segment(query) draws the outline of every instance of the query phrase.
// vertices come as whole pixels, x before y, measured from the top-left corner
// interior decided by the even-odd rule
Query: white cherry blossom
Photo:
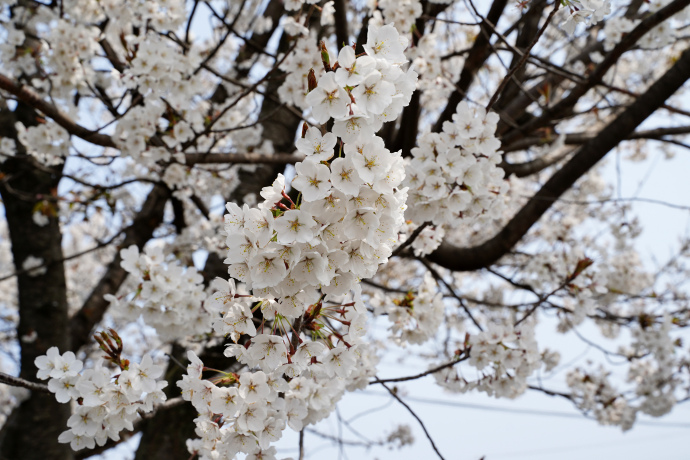
[[[301,192],[304,200],[309,202],[325,198],[329,194],[331,185],[329,180],[330,178],[330,171],[328,167],[322,164],[318,164],[314,161],[308,159],[296,165],[297,176],[292,180],[292,186]]]
[[[337,140],[336,136],[331,133],[327,133],[322,136],[318,129],[313,127],[308,129],[304,138],[298,139],[295,143],[295,145],[300,152],[317,162],[326,161],[332,158],[334,154],[334,150]]]
[[[317,88],[311,91],[305,98],[305,102],[312,107],[312,116],[320,123],[325,123],[330,118],[341,118],[346,116],[348,112],[348,106],[350,102],[349,96],[345,91],[335,80],[335,73],[329,71],[319,80]]]

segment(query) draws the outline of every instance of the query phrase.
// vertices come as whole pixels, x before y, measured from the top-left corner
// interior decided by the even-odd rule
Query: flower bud
[[[321,56],[325,71],[331,71],[330,61],[329,54],[324,41],[320,41]]]
[[[317,83],[314,70],[315,69],[311,68],[308,73],[307,80],[308,78],[308,92],[310,92],[316,88],[317,87]]]

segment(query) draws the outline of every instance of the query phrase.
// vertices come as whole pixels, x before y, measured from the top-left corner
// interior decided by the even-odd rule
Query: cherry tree
[[[445,391],[515,398],[530,390],[561,398],[600,423],[630,430],[640,413],[660,417],[690,396],[690,350],[683,338],[690,315],[686,285],[689,240],[681,239],[672,257],[652,268],[635,245],[643,226],[606,171],[604,158],[613,151],[623,161],[639,162],[657,155],[670,162],[690,132],[682,87],[690,77],[690,53],[687,49],[688,0],[641,1],[595,0],[460,1],[446,0],[237,0],[233,1],[131,0],[1,0],[0,5],[0,190],[4,218],[0,224],[0,351],[0,457],[11,459],[79,459],[108,450],[140,433],[136,459],[275,459],[276,445],[288,429],[299,433],[299,459],[304,457],[304,432],[332,414],[344,394],[378,385],[409,410],[396,384],[426,378]],[[561,368],[558,344],[545,344],[541,337],[545,324],[590,343],[578,330],[596,331],[597,360]],[[381,358],[402,349],[426,362],[426,370],[383,378],[376,370]],[[383,433],[377,445],[403,447],[412,441],[408,425]],[[559,369],[562,386],[545,387],[536,376]],[[415,413],[432,455],[445,456]],[[613,372],[606,360],[612,356],[625,363]]]

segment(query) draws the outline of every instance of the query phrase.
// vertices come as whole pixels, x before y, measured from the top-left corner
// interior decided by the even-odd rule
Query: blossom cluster
[[[430,273],[426,273],[422,282],[416,292],[410,292],[401,299],[390,302],[384,301],[382,307],[376,310],[386,313],[392,325],[390,329],[392,335],[400,341],[415,344],[421,344],[433,337],[444,317],[444,306],[442,295],[437,289],[436,283]]]
[[[442,133],[425,133],[420,137],[418,146],[411,150],[413,158],[406,166],[406,177],[404,183],[409,189],[408,209],[405,217],[420,225],[426,221],[435,225],[434,231],[427,230],[422,241],[413,246],[418,255],[429,253],[439,245],[443,237],[441,226],[455,227],[489,221],[501,215],[504,202],[496,198],[504,193],[509,185],[503,180],[504,172],[498,165],[501,161],[500,142],[494,135],[499,118],[495,112],[487,112],[481,107],[472,108],[464,101],[458,105],[452,121],[444,122]]]
[[[455,87],[477,32],[477,25],[463,25],[454,11],[431,8],[419,0],[367,0],[345,14],[349,38],[365,16],[369,35],[362,54],[345,45],[332,63],[326,44],[316,48],[308,17],[321,16],[321,26],[334,25],[334,1],[290,0],[270,3],[298,13],[275,29],[264,0],[228,1],[199,40],[185,25],[194,23],[182,0],[72,0],[48,3],[2,0],[0,59],[3,74],[16,79],[77,124],[112,139],[117,149],[89,159],[70,146],[70,135],[52,120],[39,118],[36,126],[17,125],[18,139],[0,138],[0,162],[25,151],[47,166],[60,164],[71,154],[64,177],[117,179],[122,162],[135,181],[163,181],[182,204],[186,227],[174,240],[175,250],[226,245],[230,281],[217,279],[206,289],[198,271],[164,255],[160,247],[149,247],[142,253],[134,246],[122,251],[122,265],[136,286],[119,297],[108,296],[112,311],[133,322],[141,318],[165,340],[194,336],[194,342],[227,338],[228,369],[207,370],[197,355],[189,353],[190,368],[178,385],[197,410],[197,440],[189,441],[190,451],[205,459],[233,458],[240,451],[252,458],[274,458],[276,441],[287,427],[298,430],[329,415],[344,392],[365,386],[373,376],[378,357],[364,342],[367,314],[359,281],[380,272],[403,234],[416,236],[411,246],[417,257],[433,252],[447,236],[468,246],[499,229],[521,202],[539,181],[505,192],[514,179],[504,179],[496,131],[497,115],[463,102],[440,133],[423,133],[410,161],[389,150],[375,133],[400,115],[418,84],[423,115],[439,110]],[[637,411],[658,416],[670,411],[681,388],[677,373],[690,365],[679,358],[671,330],[687,317],[662,318],[654,299],[654,317],[642,299],[652,282],[632,250],[618,250],[613,257],[583,239],[578,243],[607,261],[572,283],[562,284],[585,252],[543,250],[563,233],[569,247],[583,222],[554,204],[560,225],[535,225],[505,265],[521,267],[512,280],[534,292],[557,293],[559,330],[565,332],[591,317],[610,337],[623,327],[631,329],[632,346],[619,352],[630,360],[628,383],[635,388],[631,403],[616,389],[605,371],[571,373],[568,381],[578,406],[604,422],[630,427]],[[86,372],[73,354],[51,349],[35,363],[60,402],[71,402],[75,412],[60,440],[80,449],[113,439],[156,401],[162,401],[160,370],[148,356],[115,374],[100,362]],[[517,327],[492,315],[503,305],[503,290],[477,283],[476,327],[488,329],[462,342],[456,353],[468,362],[435,374],[441,385],[453,391],[481,390],[496,396],[514,397],[526,389],[526,378],[543,364],[547,371],[558,363],[558,354],[539,351],[534,340],[535,306]],[[295,180],[280,177],[257,198],[253,190],[242,198],[247,206],[228,203],[224,226],[212,201],[235,194],[238,168],[253,169],[255,165],[186,166],[184,150],[191,158],[220,153],[273,154],[272,133],[262,133],[287,106],[268,114],[272,84],[284,80],[278,94],[282,103],[299,108],[310,122],[294,145],[306,159],[295,166]],[[415,292],[368,301],[391,321],[392,342],[420,344],[433,337],[442,321],[463,336],[466,317],[446,311],[437,273],[426,274]],[[59,218],[72,235],[66,244],[83,241],[71,219],[107,199],[117,225],[123,223],[115,212],[136,207],[138,199],[127,191],[126,180],[91,199],[58,200],[55,210],[34,205],[33,222],[41,227]],[[669,1],[644,2],[637,14],[609,19],[588,38],[609,51],[643,19]],[[566,132],[595,131],[608,117],[597,101],[593,109],[554,125],[559,140],[530,150],[534,159],[565,145]],[[88,254],[67,264],[71,305],[80,305],[100,276]],[[577,22],[598,23],[611,11],[611,0],[564,0],[561,12],[569,15],[563,27],[572,34]],[[625,58],[678,41],[671,22],[664,21],[645,35]],[[392,281],[420,279],[421,266],[401,257],[387,268]],[[614,86],[630,88],[653,81],[649,74],[637,79],[634,65],[618,65]],[[585,76],[589,64],[604,58],[596,51],[585,59],[566,58],[565,69]],[[18,263],[30,277],[47,272],[44,260],[30,255]],[[286,59],[273,55],[279,33],[296,46]],[[565,81],[541,95],[547,107],[568,90]],[[525,82],[541,80],[543,72],[527,62]],[[625,296],[638,299],[626,313],[615,303]],[[0,304],[15,306],[14,289],[5,289]],[[613,236],[621,242],[632,223],[614,227]],[[257,80],[257,76],[277,61],[285,75],[276,76],[273,69]],[[264,48],[258,34],[278,32]],[[410,433],[403,430],[391,436],[406,444]],[[469,278],[438,270],[458,284]],[[37,332],[16,338],[26,344],[36,341]],[[478,80],[491,87],[495,76],[480,74]],[[328,42],[332,27],[322,27],[318,34]],[[88,161],[106,175],[78,167]],[[546,32],[544,49],[553,49],[553,36]],[[405,50],[412,32],[417,46]],[[467,98],[484,97],[469,87]],[[542,98],[526,112],[538,113]],[[219,5],[199,2],[199,11]],[[422,19],[426,26],[416,31],[415,20]],[[90,231],[99,225],[89,217]],[[9,255],[6,236],[0,242]],[[428,0],[446,5],[454,0]],[[12,259],[0,253],[9,268]]]
[[[60,90],[55,96],[68,97],[73,88],[85,87],[95,81],[95,71],[92,66],[83,64],[95,57],[98,50],[98,38],[101,32],[97,27],[79,24],[75,24],[71,21],[60,19],[52,29],[47,37],[47,41],[51,44],[49,58],[46,64],[53,74],[54,87]]]
[[[549,370],[558,363],[559,355],[549,352],[539,353],[534,333],[534,325],[526,322],[515,327],[490,323],[485,331],[469,337],[468,346],[469,359],[468,364],[476,369],[478,377],[473,379],[463,375],[458,366],[448,367],[434,374],[437,384],[452,392],[482,391],[491,396],[514,398],[522,394],[527,388],[527,378],[545,362]],[[439,366],[435,363],[431,368]]]
[[[45,274],[47,270],[44,263],[44,259],[30,255],[22,262],[22,269],[27,271],[28,276],[39,276]]]
[[[154,32],[138,37],[131,37],[127,47],[137,51],[129,66],[123,73],[123,80],[126,85],[148,95],[154,100],[158,96],[164,96],[167,102],[177,109],[184,110],[188,105],[187,95],[191,89],[199,86],[198,77],[191,73],[199,64],[201,57],[196,52],[182,53],[178,47],[173,46]]]
[[[334,133],[347,143],[359,137],[365,138],[370,137],[379,130],[384,122],[395,120],[409,102],[415,87],[417,75],[412,69],[402,70],[401,65],[407,62],[404,51],[408,43],[407,37],[399,36],[393,25],[386,25],[379,28],[373,26],[368,29],[368,41],[364,46],[365,54],[357,55],[352,47],[346,46],[339,50],[337,64],[319,77],[317,87],[310,92],[306,85],[309,69],[317,71],[322,66],[319,55],[306,37],[301,38],[296,45],[298,49],[308,48],[309,52],[291,55],[281,68],[288,73],[285,83],[278,89],[282,102],[291,102],[304,109],[311,107],[313,116],[318,123],[324,123],[331,118],[335,119]]]
[[[16,126],[19,141],[25,147],[28,154],[31,155],[43,164],[47,166],[51,166],[62,164],[69,153],[69,133],[54,122],[48,122],[27,128],[21,123],[17,121]]]
[[[302,202],[289,208],[280,201],[285,196],[283,176],[260,193],[266,200],[257,208],[241,207],[228,202],[224,225],[227,236],[229,273],[259,295],[301,305],[314,296],[291,300],[304,289],[320,288],[330,298],[339,296],[350,290],[357,279],[372,276],[379,265],[388,258],[397,239],[397,230],[401,225],[406,191],[396,189],[403,175],[400,156],[392,154],[375,141],[364,142],[354,147],[349,156],[337,158],[328,165],[310,157],[332,157],[336,137],[329,133],[322,136],[312,127],[300,148],[312,154],[296,166],[297,174],[291,185],[301,192]],[[281,302],[275,311],[293,320],[304,312],[296,310]]]
[[[633,340],[631,348],[628,352],[628,356],[648,356],[648,359],[641,359],[631,364],[626,381],[636,383],[635,393],[642,400],[636,409],[651,416],[659,417],[668,413],[677,402],[676,391],[684,382],[676,376],[677,370],[682,368],[688,364],[687,358],[681,356],[676,352],[683,343],[672,338],[672,318],[665,314],[661,321],[651,324],[651,319],[642,314],[638,326],[632,328],[631,333]]]
[[[177,383],[181,389],[183,398],[191,402],[200,415],[195,419],[197,439],[188,441],[188,450],[202,459],[233,459],[237,453],[247,453],[249,459],[275,459],[276,449],[270,445],[280,439],[286,426],[298,432],[305,426],[317,422],[330,414],[345,391],[364,388],[375,373],[376,355],[363,345],[349,348],[334,348],[330,350],[320,342],[304,342],[292,356],[293,364],[286,364],[273,371],[248,371],[238,374],[227,372],[210,380],[201,378],[206,369],[201,361],[192,351],[188,352],[190,363],[182,380]],[[278,362],[285,358],[281,345],[272,341],[274,336],[262,334],[253,339],[262,342],[264,350],[272,350],[269,354],[264,353],[256,360],[257,350],[252,351],[254,356],[242,356],[238,359],[263,363],[262,369],[268,369],[270,361]],[[308,367],[308,371],[295,376],[295,369]]]
[[[130,321],[135,321],[141,316],[146,324],[154,328],[163,339],[174,339],[204,333],[210,329],[212,316],[201,307],[206,297],[203,284],[203,278],[194,267],[183,267],[178,260],[166,260],[162,248],[158,246],[148,246],[142,254],[134,244],[133,245],[121,251],[122,260],[121,265],[128,273],[139,280],[136,292],[121,298],[109,294],[104,297],[111,302],[111,310],[119,316]]]
[[[120,437],[119,433],[124,429],[133,430],[133,422],[143,413],[152,412],[154,405],[166,401],[166,396],[162,390],[168,383],[164,380],[158,380],[163,373],[164,367],[153,363],[152,358],[146,353],[139,364],[127,362],[126,366],[116,375],[100,361],[96,362],[93,368],[83,370],[84,364],[70,351],[60,354],[57,347],[51,347],[45,355],[36,357],[37,377],[44,380],[49,378],[48,387],[60,403],[74,402],[73,413],[67,421],[68,429],[61,434],[58,439],[60,443],[70,443],[73,450],[92,449],[97,444],[102,447],[109,439],[119,441]]]
[[[13,139],[5,137],[0,137],[0,163],[3,163],[7,158],[12,157],[16,155],[16,143]]]
[[[598,422],[605,425],[618,425],[624,430],[631,429],[639,412],[658,417],[668,413],[677,402],[676,391],[684,382],[677,371],[688,365],[688,359],[676,353],[681,343],[671,337],[672,319],[666,314],[659,323],[641,311],[639,315],[639,323],[631,329],[633,341],[630,347],[621,347],[620,355],[632,360],[625,380],[635,385],[633,398],[628,397],[614,385],[611,373],[602,367],[592,370],[577,368],[568,373],[566,381],[574,397],[574,401],[581,410],[591,412]]]
[[[398,65],[404,61],[403,43],[392,26],[385,26],[379,30],[371,27],[367,44],[368,55],[356,57],[351,47],[341,49],[337,70],[326,72],[305,99],[312,105],[312,114],[321,124],[335,117],[333,133],[323,132],[314,127],[307,129],[304,137],[296,142],[297,149],[307,158],[295,166],[296,176],[291,185],[301,193],[301,203],[295,204],[285,193],[283,175],[260,193],[265,200],[255,210],[228,202],[224,225],[227,235],[229,273],[255,291],[263,289],[267,297],[284,298],[296,295],[306,287],[320,287],[327,296],[339,296],[350,290],[357,278],[372,276],[390,254],[402,222],[406,191],[398,188],[405,174],[400,153],[393,153],[386,149],[382,140],[373,134],[382,121],[374,119],[374,115],[396,116],[409,99],[414,73],[403,72]],[[279,313],[293,319],[301,315],[302,311],[291,312],[282,307]],[[341,140],[338,158],[333,159],[338,135]]]
[[[295,47],[295,52],[286,56],[280,67],[286,74],[284,83],[278,88],[278,92],[281,102],[291,104],[304,110],[309,107],[305,100],[305,96],[309,93],[307,80],[308,74],[312,68],[317,78],[324,72],[320,54],[314,44],[314,38],[309,36],[301,36],[296,40]]]
[[[626,400],[612,384],[607,371],[601,367],[596,371],[587,372],[578,368],[568,373],[566,382],[572,393],[577,405],[582,411],[591,411],[600,423],[611,425],[620,425],[624,430],[631,429],[637,415],[635,409],[629,405]]]
[[[408,33],[413,27],[417,18],[422,15],[423,9],[421,2],[418,0],[382,0],[378,2],[378,6],[382,11],[382,15],[385,22],[392,22],[400,33]]]
[[[203,366],[196,356],[190,355],[191,369],[179,385],[200,413],[196,421],[199,440],[190,443],[190,450],[203,458],[231,458],[240,451],[262,458],[272,458],[271,443],[279,438],[287,425],[296,429],[327,416],[345,390],[362,386],[374,372],[375,356],[360,342],[367,322],[358,279],[374,276],[379,265],[387,260],[398,241],[407,194],[400,185],[404,177],[404,164],[400,154],[389,151],[374,133],[388,117],[395,118],[407,103],[414,87],[415,73],[402,71],[404,42],[392,26],[370,27],[366,55],[356,57],[351,46],[340,50],[338,63],[310,87],[305,102],[311,106],[313,116],[320,124],[335,118],[332,133],[317,127],[307,128],[295,146],[306,158],[295,166],[296,175],[291,184],[301,194],[295,202],[286,192],[285,178],[280,174],[274,183],[261,191],[262,202],[255,208],[228,203],[225,224],[228,272],[250,293],[241,293],[234,280],[216,280],[204,307],[215,317],[212,329],[236,342],[227,347],[225,356],[234,357],[245,372],[220,374],[215,383],[200,379]]]

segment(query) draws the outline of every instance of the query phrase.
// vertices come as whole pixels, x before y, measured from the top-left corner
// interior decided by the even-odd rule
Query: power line
[[[648,436],[641,438],[631,439],[614,442],[602,442],[587,444],[580,444],[560,447],[556,447],[515,452],[515,451],[500,453],[492,453],[486,454],[487,458],[496,458],[523,457],[528,456],[532,457],[553,454],[560,454],[567,452],[600,448],[608,448],[619,447],[622,445],[628,445],[636,443],[646,443],[651,440],[656,441],[663,439],[668,439],[675,438],[682,435],[687,435],[683,432],[676,432],[663,435],[658,435]]]
[[[443,400],[427,398],[411,397],[406,396],[404,399],[415,402],[434,405],[449,406],[487,411],[521,414],[541,416],[546,416],[577,419],[583,419],[584,415],[559,411],[552,411],[529,409],[502,407],[470,403],[466,403],[449,400]],[[669,428],[690,428],[690,423],[674,422],[658,422],[639,420],[634,423],[640,425]],[[355,394],[385,397],[390,395],[379,392],[365,390]]]

